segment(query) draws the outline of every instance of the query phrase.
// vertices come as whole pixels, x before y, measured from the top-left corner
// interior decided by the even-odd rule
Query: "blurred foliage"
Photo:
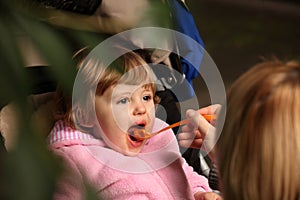
[[[19,132],[16,144],[16,148],[6,153],[0,152],[1,159],[0,162],[0,199],[11,200],[19,199],[26,200],[42,200],[52,199],[56,177],[60,174],[61,170],[60,163],[49,153],[44,135],[38,133],[34,125],[30,121],[31,109],[27,104],[26,98],[32,92],[35,82],[24,70],[25,63],[20,48],[18,38],[22,37],[32,41],[37,50],[39,51],[49,67],[49,75],[70,93],[72,91],[73,83],[76,73],[72,59],[72,55],[79,49],[86,46],[94,47],[110,35],[86,31],[78,29],[71,29],[67,27],[58,27],[48,23],[42,18],[43,14],[49,14],[47,9],[41,6],[34,0],[15,0],[9,1],[5,0],[0,2],[0,46],[1,50],[0,61],[0,103],[1,109],[8,103],[12,101],[16,103],[19,114],[18,118],[20,123]],[[161,6],[157,6],[158,1],[154,1],[153,5],[158,8],[155,18],[148,21],[143,21],[145,26],[152,22],[160,24],[164,27],[168,26],[168,14],[162,11]],[[87,199],[96,199],[95,193],[87,186]],[[153,10],[149,10],[153,16]]]
[[[25,37],[31,40],[49,64],[49,72],[53,78],[69,91],[71,91],[73,80],[76,74],[71,58],[74,51],[74,42],[69,42],[72,40],[78,42],[77,47],[97,43],[103,39],[97,35],[55,27],[47,24],[35,17],[36,10],[31,1],[0,1],[0,46],[1,50],[0,61],[0,102],[1,108],[11,101],[16,102],[19,112],[18,116],[20,124],[18,141],[15,149],[6,153],[1,153],[0,169],[1,173],[0,186],[0,199],[10,200],[11,199],[36,200],[41,200],[52,199],[55,179],[61,170],[58,161],[48,152],[45,137],[38,133],[31,123],[29,123],[31,111],[29,107],[26,103],[26,97],[32,92],[33,82],[31,78],[24,70],[24,61],[21,54],[18,42],[18,37]],[[89,199],[95,199],[91,194]]]
[[[59,165],[49,153],[45,144],[45,138],[41,137],[41,134],[34,133],[34,129],[28,121],[30,110],[26,104],[26,96],[30,94],[31,80],[25,73],[23,60],[18,45],[17,37],[21,35],[31,38],[47,58],[53,60],[53,65],[66,67],[52,67],[53,74],[57,75],[58,79],[65,87],[70,88],[71,86],[66,77],[74,72],[70,70],[71,62],[67,59],[57,59],[61,57],[66,58],[71,57],[66,44],[62,41],[57,33],[45,25],[19,11],[20,2],[14,1],[1,1],[0,4],[0,42],[1,55],[0,60],[1,64],[0,71],[0,96],[1,108],[11,100],[15,101],[20,111],[18,116],[20,123],[20,127],[19,132],[22,133],[18,139],[16,149],[5,154],[1,154],[1,168],[0,199],[51,199],[54,187],[54,181],[59,172]]]

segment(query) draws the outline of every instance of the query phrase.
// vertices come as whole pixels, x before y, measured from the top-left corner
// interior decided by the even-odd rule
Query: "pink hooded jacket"
[[[197,174],[185,161],[181,156],[176,138],[172,130],[169,130],[150,139],[146,143],[141,153],[133,157],[126,156],[108,148],[101,139],[97,139],[90,134],[84,133],[64,125],[63,121],[57,121],[48,138],[49,148],[57,155],[62,158],[65,168],[63,175],[59,181],[54,195],[54,199],[85,199],[86,186],[91,187],[101,199],[167,199],[194,199],[193,194],[199,191],[211,191],[206,178]],[[168,125],[166,123],[156,118],[153,131],[158,130]]]

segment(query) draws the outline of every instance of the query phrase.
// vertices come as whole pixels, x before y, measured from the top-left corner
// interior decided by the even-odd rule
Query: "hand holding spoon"
[[[173,128],[184,124],[188,124],[189,120],[187,119],[185,119],[170,125],[156,132],[152,133],[149,132],[144,129],[136,129],[131,133],[130,133],[136,140],[140,140],[139,141],[148,139],[162,132],[171,128]],[[207,121],[211,121],[216,119],[216,115],[202,115]]]

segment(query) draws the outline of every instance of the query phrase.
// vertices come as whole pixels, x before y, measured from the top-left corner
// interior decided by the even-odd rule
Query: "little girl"
[[[151,133],[168,125],[155,117],[155,105],[159,102],[155,94],[154,75],[143,59],[136,54],[116,46],[115,51],[127,51],[107,67],[94,56],[89,56],[79,63],[79,71],[75,83],[72,101],[64,95],[60,96],[61,116],[54,126],[48,138],[49,148],[62,159],[64,170],[60,178],[53,199],[86,199],[87,188],[92,188],[100,199],[215,199],[221,199],[218,195],[212,192],[205,177],[199,175],[193,171],[192,167],[188,166],[180,154],[177,141],[171,129],[155,136],[148,140],[139,140],[128,134],[136,129],[142,128]]]

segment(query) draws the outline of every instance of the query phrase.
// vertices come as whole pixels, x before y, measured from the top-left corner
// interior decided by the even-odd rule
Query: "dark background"
[[[194,17],[203,40],[205,44],[205,48],[217,66],[222,76],[226,89],[230,86],[235,79],[250,67],[264,58],[276,57],[283,60],[295,59],[300,60],[300,4],[296,1],[270,1],[254,0],[250,1],[244,0],[186,0],[186,3]],[[210,104],[210,99],[205,85],[201,77],[193,81],[200,106],[202,106]]]

